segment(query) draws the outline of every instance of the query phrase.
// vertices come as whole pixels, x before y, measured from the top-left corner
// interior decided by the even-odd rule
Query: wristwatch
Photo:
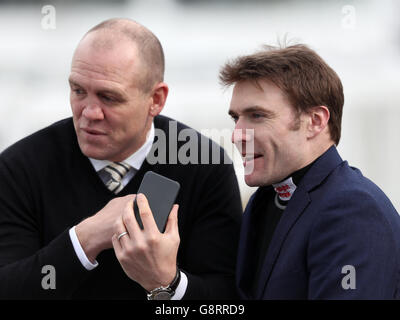
[[[179,268],[177,268],[177,272],[173,280],[169,285],[165,287],[161,286],[150,291],[147,295],[147,299],[150,300],[171,300],[172,297],[175,293],[176,289],[178,286],[180,281],[181,275]]]

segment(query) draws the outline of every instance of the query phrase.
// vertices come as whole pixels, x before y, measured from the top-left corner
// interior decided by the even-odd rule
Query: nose
[[[244,128],[243,128],[236,126],[232,134],[232,143],[237,144],[243,143],[247,143],[253,140],[254,134],[254,129]]]
[[[236,147],[241,155],[246,154],[253,154],[254,152],[254,129],[251,129],[240,126],[239,122],[237,122],[237,123],[234,130],[232,134],[232,142]]]
[[[98,120],[103,120],[104,118],[104,114],[102,109],[99,104],[93,101],[88,101],[86,105],[83,107],[82,116],[91,121]]]

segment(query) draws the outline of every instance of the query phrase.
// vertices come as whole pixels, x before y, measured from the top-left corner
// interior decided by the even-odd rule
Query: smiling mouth
[[[243,165],[246,169],[249,168],[253,168],[254,166],[255,160],[263,157],[263,155],[259,154],[254,154],[250,155],[245,155],[243,158]],[[251,170],[252,172],[252,169]]]
[[[262,155],[260,154],[255,154],[251,155],[242,155],[243,160],[247,162],[250,161],[252,161],[258,158],[262,157]]]

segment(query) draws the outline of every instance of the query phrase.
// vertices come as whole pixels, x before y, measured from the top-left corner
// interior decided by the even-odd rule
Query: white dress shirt
[[[130,170],[126,173],[121,182],[124,187],[126,186],[140,168],[151,149],[155,134],[154,125],[153,122],[145,142],[140,149],[123,161],[127,163],[131,166]],[[98,266],[97,260],[93,263],[89,260],[81,246],[76,234],[74,225],[69,231],[69,233],[75,252],[81,263],[87,270],[92,270]],[[89,158],[90,161],[96,171],[104,183],[106,183],[107,175],[105,175],[103,169],[112,162],[105,160],[100,160]],[[181,279],[172,300],[181,300],[186,291],[188,282],[186,274],[181,271]]]

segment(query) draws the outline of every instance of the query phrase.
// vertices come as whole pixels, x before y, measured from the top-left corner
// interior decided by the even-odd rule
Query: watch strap
[[[174,295],[177,288],[180,282],[181,277],[181,273],[179,268],[177,268],[177,271],[175,276],[171,283],[167,286],[166,287],[162,286],[159,287],[154,289],[149,292],[147,292],[147,299],[150,300],[155,300],[157,299],[157,295],[163,294],[163,296],[168,295],[169,295],[170,298]]]

